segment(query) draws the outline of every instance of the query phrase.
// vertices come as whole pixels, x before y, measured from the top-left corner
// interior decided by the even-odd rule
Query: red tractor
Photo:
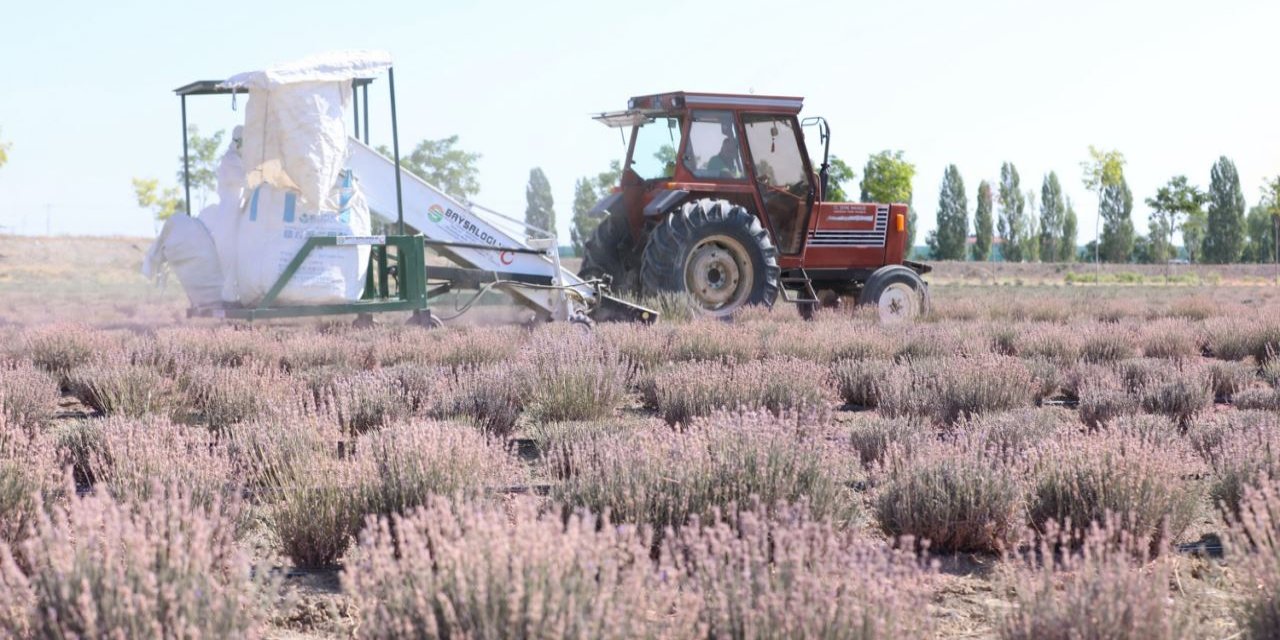
[[[828,202],[829,130],[823,118],[798,119],[802,98],[677,92],[631,98],[627,110],[602,114],[594,118],[611,127],[631,129],[627,155],[619,187],[593,207],[592,214],[604,218],[587,242],[580,274],[583,278],[609,278],[614,289],[628,293],[687,292],[708,316],[727,316],[746,304],[773,305],[779,294],[808,317],[819,307],[835,305],[842,296],[854,296],[859,304],[876,305],[883,319],[912,318],[928,311],[928,289],[921,277],[930,267],[905,260],[907,205]],[[815,126],[823,146],[821,166],[813,170],[801,126]]]

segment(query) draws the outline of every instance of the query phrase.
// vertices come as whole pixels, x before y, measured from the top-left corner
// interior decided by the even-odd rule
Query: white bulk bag
[[[248,90],[242,149],[247,188],[252,189],[261,184],[298,192],[302,206],[315,210],[336,208],[336,203],[324,201],[346,162],[347,142],[345,111],[352,97],[351,79],[372,76],[390,67],[390,56],[383,51],[348,51],[327,53],[258,71],[239,74],[227,80],[221,86]]]
[[[223,280],[217,253],[209,233],[201,222],[187,215],[179,214],[168,218],[144,259],[142,272],[149,280],[158,278],[166,264],[175,272],[193,307],[215,306],[220,303]]]
[[[217,205],[208,207],[201,211],[199,217],[211,236],[216,250],[223,279],[221,299],[226,302],[235,302],[239,300],[236,283],[237,227],[244,200],[245,178],[243,164],[238,150],[240,146],[242,127],[238,126],[233,130],[232,141],[220,161],[217,171],[217,190],[219,201]]]
[[[325,210],[305,206],[297,194],[264,184],[252,190],[237,227],[236,282],[240,303],[254,305],[261,301],[303,246],[307,238],[314,236],[365,236],[370,234],[369,209],[349,170],[344,171],[340,185],[323,199],[338,203],[335,210]],[[274,302],[272,306],[341,303],[358,301],[363,291],[370,250],[367,245],[317,248],[312,252]]]

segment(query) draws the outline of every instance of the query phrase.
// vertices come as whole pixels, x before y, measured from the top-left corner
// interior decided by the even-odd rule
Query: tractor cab
[[[628,150],[618,199],[628,212],[628,225],[637,237],[642,235],[646,221],[661,217],[673,205],[690,196],[705,197],[713,195],[761,212],[782,255],[796,255],[802,250],[806,224],[815,202],[820,199],[821,183],[811,167],[797,114],[804,103],[800,97],[742,96],[677,92],[631,98],[627,110],[598,115],[595,119],[609,126],[629,129]]]
[[[619,186],[591,210],[602,221],[586,244],[580,276],[607,280],[613,288],[632,294],[687,292],[707,315],[727,316],[744,304],[772,305],[779,294],[806,315],[845,296],[856,296],[859,302],[877,301],[890,282],[872,277],[892,266],[899,286],[889,310],[896,316],[916,316],[928,307],[927,290],[920,277],[929,267],[905,261],[907,206],[900,204],[826,202],[830,132],[824,118],[799,119],[804,99],[796,97],[674,92],[632,97],[625,110],[598,114],[596,121],[621,130],[627,149]],[[802,127],[815,125],[822,145],[821,161],[811,160]]]

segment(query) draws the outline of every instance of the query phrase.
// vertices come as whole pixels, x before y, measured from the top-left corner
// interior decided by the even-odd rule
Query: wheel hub
[[[909,285],[901,283],[894,283],[886,288],[881,294],[878,301],[879,316],[882,321],[890,322],[915,318],[920,312],[918,297],[915,291]]]
[[[740,305],[749,295],[752,284],[752,274],[749,260],[745,247],[735,240],[725,236],[715,236],[704,239],[693,248],[686,263],[686,284],[688,292],[707,310],[723,310],[727,312]]]

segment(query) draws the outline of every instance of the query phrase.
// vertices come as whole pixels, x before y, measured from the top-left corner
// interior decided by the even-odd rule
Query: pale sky
[[[860,171],[868,153],[899,148],[916,165],[915,204],[920,216],[919,245],[933,224],[943,167],[955,162],[964,176],[972,211],[980,179],[996,180],[1003,160],[1016,163],[1026,188],[1038,188],[1045,172],[1057,170],[1080,215],[1080,244],[1093,238],[1097,199],[1082,188],[1080,166],[1090,144],[1123,151],[1135,200],[1135,227],[1146,233],[1146,197],[1176,173],[1207,187],[1211,164],[1222,154],[1237,162],[1248,203],[1256,203],[1263,178],[1280,174],[1280,84],[1275,81],[1279,49],[1280,2],[1253,0],[1171,0],[804,2],[396,2],[82,1],[14,2],[0,12],[0,140],[12,142],[9,164],[0,169],[0,227],[11,233],[154,235],[155,224],[134,202],[130,177],[157,177],[172,185],[181,147],[179,102],[171,90],[196,79],[217,79],[330,49],[385,48],[395,59],[402,150],[420,139],[460,134],[462,148],[481,153],[479,203],[519,218],[530,168],[541,165],[552,184],[562,242],[567,243],[574,180],[600,171],[625,152],[616,133],[590,120],[591,113],[622,108],[631,95],[677,90],[797,95],[807,98],[803,115],[823,115],[833,126],[832,149]],[[205,133],[231,127],[243,117],[224,97],[192,98],[190,118]],[[373,142],[389,142],[384,78],[371,87]]]

